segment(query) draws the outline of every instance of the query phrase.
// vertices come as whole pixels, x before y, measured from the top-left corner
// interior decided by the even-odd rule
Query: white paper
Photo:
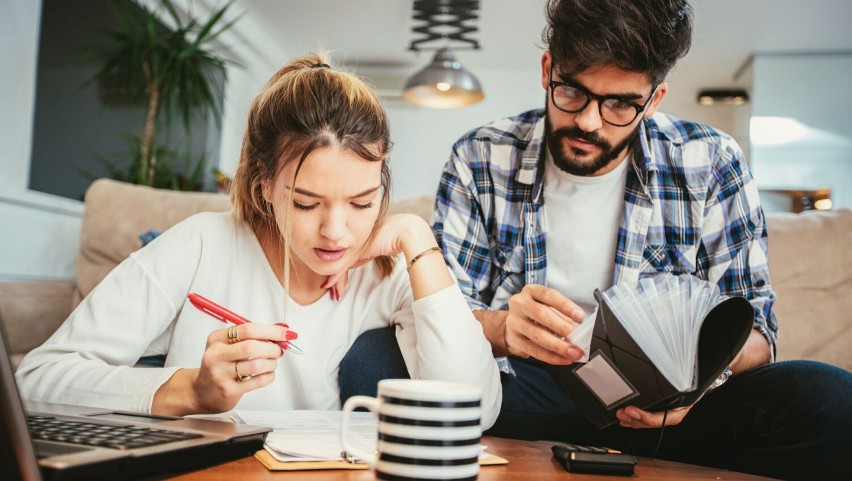
[[[664,274],[651,278],[641,279],[635,289],[619,285],[613,286],[602,294],[613,312],[628,333],[664,376],[678,391],[686,391],[693,387],[695,380],[698,339],[701,324],[711,307],[723,299],[717,286],[693,276]]]
[[[583,357],[576,362],[587,362],[589,359],[591,340],[592,341],[595,323],[599,307],[596,305],[594,312],[575,328],[568,337],[568,341],[580,348],[583,352]]]
[[[234,414],[243,423],[274,428],[266,440],[265,449],[279,461],[317,461],[342,460],[340,438],[341,411],[320,411],[308,410],[286,411],[266,411],[238,410]],[[354,443],[364,446],[364,451],[374,451],[376,443],[377,421],[371,412],[350,412],[349,438]]]

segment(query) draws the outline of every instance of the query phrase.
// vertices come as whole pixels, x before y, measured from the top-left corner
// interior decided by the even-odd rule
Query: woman
[[[357,77],[331,69],[320,55],[295,60],[277,72],[250,107],[240,160],[231,188],[232,213],[198,213],[175,226],[117,266],[81,304],[51,338],[24,359],[16,375],[23,394],[29,400],[88,405],[165,415],[216,413],[238,408],[259,410],[340,409],[337,370],[341,360],[360,332],[393,324],[411,377],[478,384],[483,388],[483,429],[492,425],[500,408],[499,374],[486,339],[450,275],[427,223],[415,215],[386,216],[390,179],[387,163],[391,143],[386,115],[374,93]],[[195,292],[253,321],[232,329],[191,305],[186,296]],[[327,284],[351,267],[347,294],[342,298]],[[141,356],[165,354],[164,368],[133,367]],[[282,349],[297,334],[303,356]]]

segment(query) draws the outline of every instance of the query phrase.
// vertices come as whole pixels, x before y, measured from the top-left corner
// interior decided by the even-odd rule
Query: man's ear
[[[651,116],[655,112],[665,96],[667,92],[667,83],[665,81],[659,84],[650,103],[643,113],[646,118]]]
[[[552,58],[549,51],[545,51],[541,59],[542,74],[541,79],[541,85],[546,92],[549,88],[550,72]]]

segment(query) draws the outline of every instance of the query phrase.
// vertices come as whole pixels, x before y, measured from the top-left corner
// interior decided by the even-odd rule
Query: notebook
[[[2,325],[0,325],[0,430],[0,475],[4,480],[19,481],[84,480],[114,480],[133,479],[203,467],[251,455],[262,448],[270,428],[200,419],[151,416],[88,407],[37,403],[28,404],[25,412],[18,392],[10,362]],[[28,418],[34,428],[28,429]]]
[[[731,297],[721,296],[716,287],[690,276],[663,275],[653,279],[643,279],[635,291],[616,286],[603,293],[596,289],[594,294],[598,304],[597,317],[592,324],[582,323],[584,329],[593,328],[588,361],[565,366],[546,365],[547,369],[557,383],[571,398],[578,411],[601,429],[617,422],[615,411],[630,404],[649,411],[661,411],[694,403],[700,398],[732,361],[748,339],[753,325],[754,309],[746,299],[736,296]]]

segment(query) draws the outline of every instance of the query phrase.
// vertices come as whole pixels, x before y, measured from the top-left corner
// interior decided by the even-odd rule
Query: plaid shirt
[[[774,360],[777,323],[771,310],[775,296],[770,284],[767,260],[767,231],[756,188],[740,148],[731,137],[710,127],[658,113],[643,121],[631,150],[633,167],[628,171],[614,264],[613,282],[635,285],[641,278],[663,272],[688,273],[718,284],[722,295],[741,295],[750,301],[755,311],[754,327],[768,339]],[[456,144],[442,175],[436,201],[434,232],[471,308],[508,309],[505,300],[527,284],[546,284],[547,264],[543,215],[544,110],[535,110],[497,121],[466,134]],[[512,371],[504,358],[498,360],[502,369]]]

